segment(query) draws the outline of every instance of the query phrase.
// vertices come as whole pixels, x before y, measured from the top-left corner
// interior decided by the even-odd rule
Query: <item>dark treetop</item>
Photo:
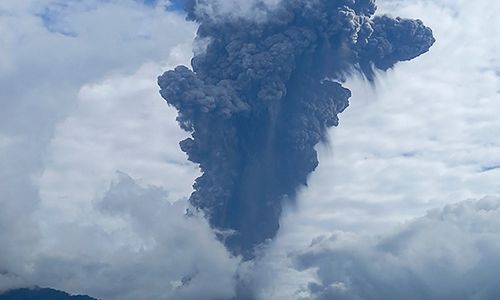
[[[72,296],[64,292],[58,291],[53,289],[43,288],[36,288],[32,289],[25,288],[19,289],[8,291],[4,293],[0,293],[0,300],[97,300],[87,296],[82,296],[80,295],[76,296]]]

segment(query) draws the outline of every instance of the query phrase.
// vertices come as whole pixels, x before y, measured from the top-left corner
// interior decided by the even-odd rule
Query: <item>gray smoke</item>
[[[258,19],[235,15],[224,18],[213,18],[203,9],[210,0],[185,3],[189,18],[200,23],[197,39],[207,43],[206,50],[192,58],[192,70],[185,66],[179,66],[157,78],[163,98],[179,112],[177,120],[182,128],[191,133],[191,137],[180,143],[181,149],[188,154],[189,160],[199,165],[203,173],[196,181],[190,200],[191,205],[205,213],[212,227],[217,230],[228,249],[247,258],[253,257],[254,247],[277,235],[283,201],[294,201],[298,188],[307,185],[307,177],[319,164],[314,146],[325,140],[327,129],[338,124],[338,115],[347,107],[351,92],[340,83],[351,73],[360,72],[371,82],[374,78],[374,68],[387,70],[400,61],[410,60],[426,52],[434,42],[432,31],[420,21],[374,15],[376,8],[374,0],[284,0],[271,10],[263,2],[255,1],[254,8],[263,12]]]

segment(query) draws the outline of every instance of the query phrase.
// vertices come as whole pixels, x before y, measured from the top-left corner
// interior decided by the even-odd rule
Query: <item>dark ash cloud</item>
[[[188,17],[200,23],[197,40],[208,42],[205,52],[196,54],[192,60],[192,70],[184,66],[165,72],[158,80],[162,96],[179,111],[178,121],[182,128],[192,133],[192,137],[180,142],[182,150],[188,154],[190,160],[200,165],[203,175],[197,179],[190,200],[192,205],[205,213],[212,227],[217,230],[228,248],[235,254],[242,254],[247,258],[252,258],[254,247],[274,237],[278,229],[283,201],[294,201],[297,189],[307,184],[307,177],[319,165],[315,145],[326,140],[326,129],[339,124],[338,114],[347,107],[351,92],[340,83],[351,72],[361,72],[370,80],[374,79],[374,67],[385,71],[398,62],[412,59],[427,51],[434,42],[432,31],[420,21],[374,15],[376,8],[373,0],[307,1],[285,0],[271,10],[262,2],[255,2],[254,10],[266,12],[255,19],[239,16],[215,18],[202,8],[208,1],[188,2]]]

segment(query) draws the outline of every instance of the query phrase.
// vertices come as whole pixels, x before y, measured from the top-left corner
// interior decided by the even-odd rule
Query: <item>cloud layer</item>
[[[215,240],[214,235],[202,218],[188,218],[184,215],[187,205],[185,199],[171,204],[167,199],[167,193],[163,188],[152,186],[142,186],[126,174],[118,172],[117,177],[103,197],[94,203],[93,216],[88,216],[86,222],[59,221],[59,230],[52,229],[51,236],[45,237],[44,248],[38,255],[34,262],[34,272],[28,275],[32,281],[44,286],[49,286],[65,289],[90,292],[104,299],[198,299],[203,294],[212,299],[233,297],[234,289],[233,275],[238,263],[238,259],[231,259],[222,245]]]
[[[469,201],[447,206],[443,209],[429,212],[426,216],[412,221],[398,227],[394,232],[382,237],[341,232],[315,239],[310,247],[295,257],[298,269],[315,268],[318,281],[309,283],[308,288],[313,298],[318,299],[478,299],[494,299],[500,294],[499,281],[495,274],[500,266],[500,226],[500,200],[496,198],[486,198],[479,201]]]

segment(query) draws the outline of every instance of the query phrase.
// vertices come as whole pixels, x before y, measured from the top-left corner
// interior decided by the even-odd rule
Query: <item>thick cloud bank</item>
[[[79,224],[72,222],[61,222],[58,234],[65,238],[47,237],[42,247],[38,246],[32,257],[25,258],[24,263],[30,267],[19,265],[9,273],[0,273],[0,291],[17,286],[28,286],[33,282],[40,286],[49,286],[63,290],[82,291],[98,298],[107,299],[199,299],[200,295],[204,295],[209,299],[227,299],[234,295],[234,274],[239,260],[229,258],[225,249],[214,237],[208,226],[202,218],[189,218],[184,215],[186,208],[186,201],[178,201],[173,204],[167,201],[167,193],[161,188],[153,186],[142,186],[126,174],[118,173],[115,180],[103,197],[95,202],[94,214],[98,213],[102,224]]]
[[[420,21],[382,16],[373,17],[376,7],[373,0],[343,1],[303,1],[287,0],[271,6],[263,2],[253,2],[252,8],[266,13],[254,19],[238,15],[220,17],[207,7],[208,1],[191,2],[189,17],[199,22],[198,41],[206,44],[206,49],[199,51],[192,60],[192,70],[182,65],[160,76],[158,81],[162,96],[179,111],[178,121],[183,129],[192,133],[192,137],[181,142],[181,147],[191,161],[199,164],[203,175],[197,179],[190,200],[191,204],[205,213],[210,223],[233,252],[251,258],[253,247],[275,237],[278,230],[283,201],[294,201],[298,187],[307,185],[307,177],[318,165],[317,153],[314,146],[326,139],[326,129],[339,124],[337,115],[347,107],[351,92],[339,83],[348,73],[358,70],[369,79],[373,79],[373,67],[386,71],[398,62],[412,59],[427,51],[434,42],[432,31]],[[210,7],[222,10],[227,6],[215,4]]]
[[[496,299],[500,293],[500,280],[497,273],[500,267],[500,200],[496,198],[486,198],[479,201],[467,201],[447,206],[440,210],[431,211],[425,216],[402,225],[391,234],[380,237],[341,232],[335,233],[330,236],[317,238],[308,249],[295,256],[297,269],[316,269],[318,281],[309,283],[308,288],[312,298],[319,299]]]

